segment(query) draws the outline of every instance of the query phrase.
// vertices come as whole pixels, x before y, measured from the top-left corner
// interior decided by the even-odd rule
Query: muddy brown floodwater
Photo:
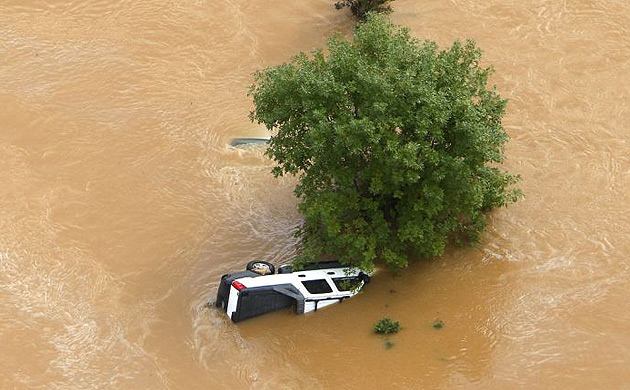
[[[260,149],[236,150],[225,147],[232,137],[265,135],[265,130],[247,121],[251,103],[245,93],[253,71],[285,62],[295,53],[321,47],[332,32],[349,33],[353,27],[348,13],[336,11],[331,1],[211,0],[3,0],[0,4],[0,389],[630,389],[630,56],[630,4],[625,0],[486,0],[396,0],[393,21],[409,26],[414,36],[447,45],[457,38],[474,38],[484,51],[484,62],[497,68],[493,81],[510,102],[504,124],[512,139],[506,149],[506,169],[523,174],[524,201],[493,213],[480,247],[450,250],[442,259],[415,264],[400,278],[381,271],[359,297],[307,316],[280,312],[233,325],[219,312],[204,306],[215,293],[219,276],[255,258],[281,263],[293,258],[296,242],[290,233],[300,221],[292,191],[294,179],[272,179],[269,162]],[[401,321],[404,330],[388,339],[394,347],[385,349],[385,340],[370,333],[372,324],[385,315]],[[431,326],[438,318],[446,325],[438,331]]]

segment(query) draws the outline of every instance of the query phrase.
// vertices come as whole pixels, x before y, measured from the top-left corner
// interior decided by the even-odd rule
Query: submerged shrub
[[[399,321],[393,321],[388,318],[383,318],[376,323],[373,327],[375,333],[380,334],[391,334],[398,333],[401,328]]]

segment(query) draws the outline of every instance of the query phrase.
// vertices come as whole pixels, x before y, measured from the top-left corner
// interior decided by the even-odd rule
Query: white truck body
[[[299,271],[265,275],[260,275],[251,271],[239,272],[223,275],[219,288],[215,305],[224,309],[233,322],[237,322],[269,312],[293,306],[298,314],[315,311],[324,307],[340,302],[357,294],[369,279],[368,275],[356,269],[342,266],[335,262],[317,264],[318,269],[310,269]]]

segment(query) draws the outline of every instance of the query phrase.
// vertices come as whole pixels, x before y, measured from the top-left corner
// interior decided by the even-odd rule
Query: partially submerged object
[[[232,147],[237,148],[241,148],[250,146],[263,145],[268,143],[270,139],[268,138],[253,138],[249,137],[251,138],[235,138],[230,141],[229,145]]]
[[[365,284],[369,282],[370,276],[357,269],[345,267],[337,262],[320,262],[307,264],[304,269],[294,272],[291,265],[280,266],[276,274],[274,266],[270,263],[262,261],[253,261],[248,263],[245,271],[231,273],[222,276],[217,295],[215,306],[224,310],[234,323],[277,310],[294,307],[297,314],[310,312],[340,302],[357,294]]]

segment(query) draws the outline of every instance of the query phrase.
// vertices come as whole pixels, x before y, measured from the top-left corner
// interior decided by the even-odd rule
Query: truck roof
[[[246,287],[255,287],[291,283],[296,281],[320,279],[324,279],[328,277],[333,278],[338,278],[354,276],[358,275],[359,271],[358,269],[346,268],[330,268],[326,269],[296,271],[291,273],[267,275],[252,277],[245,277],[236,279]]]

